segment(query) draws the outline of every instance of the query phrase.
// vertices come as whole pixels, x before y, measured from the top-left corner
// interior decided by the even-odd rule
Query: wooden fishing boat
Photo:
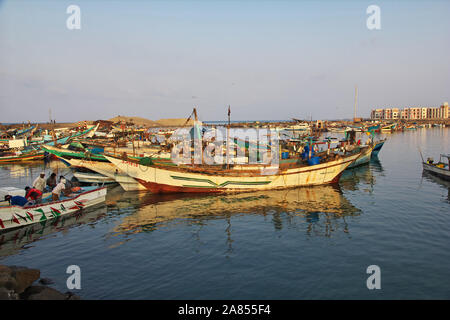
[[[99,125],[98,123],[97,125],[93,126],[90,127],[85,130],[74,133],[65,137],[59,138],[55,140],[57,141],[50,141],[39,143],[40,144],[44,144],[47,146],[55,146],[53,145],[58,144],[62,145],[68,143],[71,139],[84,137],[89,135],[93,135],[97,129]]]
[[[327,128],[328,132],[335,133],[344,133],[346,132],[346,128],[336,127],[329,127]]]
[[[380,124],[378,124],[376,125],[368,126],[365,131],[368,132],[379,132],[380,130]]]
[[[381,131],[386,133],[391,132],[395,129],[396,125],[395,123],[393,124],[389,124],[382,127],[381,126]]]
[[[89,172],[75,171],[74,173],[73,171],[73,175],[80,183],[89,184],[107,184],[116,183],[115,179],[93,172]]]
[[[372,152],[375,146],[374,145],[370,145],[368,146],[364,146],[360,148],[360,153],[361,155],[352,163],[347,167],[347,169],[351,169],[359,166],[362,165],[366,164],[370,162]]]
[[[73,227],[97,221],[107,214],[107,205],[99,205],[99,206],[76,212],[71,214],[67,214],[57,218],[53,219],[44,220],[37,223],[17,228],[0,231],[0,258],[20,253],[27,244],[44,239],[53,234],[57,233],[61,233],[62,229],[66,231]]]
[[[41,204],[28,207],[14,206],[9,205],[5,206],[0,206],[0,231],[24,226],[45,221],[78,211],[105,201],[107,190],[105,187],[82,187],[80,194],[73,193],[68,197],[62,196],[60,201],[52,201],[51,195],[48,197],[43,199]]]
[[[146,190],[146,188],[133,178],[123,172],[115,167],[111,162],[106,162],[94,161],[75,159],[66,159],[61,157],[57,157],[62,161],[71,167],[77,168],[85,168],[89,170],[93,171],[116,182],[120,184],[125,191],[133,191]],[[80,179],[77,175],[76,178]]]
[[[422,161],[423,166],[423,170],[439,177],[445,180],[450,180],[450,154],[444,155],[446,154],[440,154],[440,159],[438,163],[434,163],[433,159],[432,158],[428,158],[426,162]],[[447,159],[447,163],[443,163],[442,159]]]
[[[51,146],[46,145],[41,147],[42,149],[58,157],[66,159],[78,159],[91,161],[104,162],[108,162],[104,155],[116,156],[112,153],[105,152],[101,153],[93,153],[88,150],[82,151],[71,150],[67,148],[62,148]],[[163,158],[158,157],[158,154],[151,157],[152,161],[157,163],[161,162],[165,163],[170,162],[170,157],[168,158],[165,157]],[[130,154],[126,154],[128,158],[136,160],[144,159],[149,157],[134,156]],[[118,153],[115,155],[121,155],[122,157],[122,153]]]
[[[34,161],[39,160],[43,160],[44,158],[44,152],[42,151],[34,151],[30,152],[24,153],[19,153],[15,152],[10,154],[11,155],[0,156],[0,163],[4,163],[23,162]]]
[[[69,159],[82,159],[98,161],[107,161],[102,154],[95,154],[87,152],[71,150],[66,148],[61,148],[47,145],[40,147],[44,150],[58,157],[61,157]]]
[[[136,161],[126,160],[104,156],[119,169],[135,179],[153,193],[172,193],[183,192],[192,193],[235,192],[280,189],[304,186],[310,186],[337,183],[343,171],[361,155],[359,153],[346,156],[337,156],[334,160],[309,166],[295,163],[285,166],[281,165],[277,166],[263,165],[243,166],[238,170],[224,169],[220,166],[209,166],[203,165],[198,167],[188,166],[169,166],[143,165]]]
[[[13,138],[14,135],[17,139],[18,138],[26,134],[27,133],[32,133],[38,127],[37,126],[33,126],[23,129],[18,129],[20,130],[12,129],[14,130],[8,133],[1,133],[0,136],[0,142],[2,143],[6,143],[10,142],[8,141],[15,138]]]
[[[372,151],[371,157],[373,158],[374,157],[378,156],[378,154],[381,150],[381,149],[383,146],[386,140],[387,139],[383,139],[383,140],[378,141],[375,145]]]

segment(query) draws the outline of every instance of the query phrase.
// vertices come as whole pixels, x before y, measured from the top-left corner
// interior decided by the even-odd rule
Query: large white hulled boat
[[[57,156],[60,160],[72,167],[78,167],[87,169],[95,172],[102,177],[103,181],[111,182],[116,182],[120,184],[122,188],[126,191],[133,191],[146,190],[146,188],[133,178],[123,172],[117,168],[110,162],[92,161],[81,159],[69,159]],[[89,175],[86,173],[73,173],[80,181],[80,175]],[[86,182],[96,183],[101,183],[102,181],[95,181],[91,180],[89,181],[83,181]],[[91,178],[96,178],[91,175]],[[97,180],[100,177],[96,176]]]
[[[106,156],[107,159],[123,172],[135,179],[150,191],[156,193],[186,192],[190,193],[228,192],[235,192],[276,189],[329,184],[338,182],[340,176],[345,169],[362,154],[357,153],[347,156],[338,156],[333,160],[313,165],[295,164],[286,167],[280,164],[279,166],[257,165],[252,166],[247,170],[241,170],[225,169],[220,166],[167,166],[143,165],[136,161],[120,159]]]

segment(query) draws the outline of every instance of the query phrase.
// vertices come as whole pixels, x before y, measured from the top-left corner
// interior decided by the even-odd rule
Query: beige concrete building
[[[416,120],[437,119],[435,120],[444,119],[448,119],[450,116],[448,102],[444,102],[440,107],[408,107],[401,109],[397,108],[393,108],[375,109],[371,111],[371,119],[376,120],[395,120],[399,119],[410,120]]]

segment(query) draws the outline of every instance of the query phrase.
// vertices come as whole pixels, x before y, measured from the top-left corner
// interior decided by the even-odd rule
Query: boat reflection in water
[[[112,229],[102,230],[96,228],[96,232],[106,232],[106,238],[118,237],[110,247],[115,247],[131,239],[120,239],[137,233],[150,232],[174,223],[181,223],[206,226],[208,220],[221,219],[228,223],[227,234],[227,242],[231,245],[232,234],[231,230],[232,217],[245,214],[268,217],[275,229],[280,230],[284,227],[297,228],[303,230],[310,236],[323,236],[328,237],[337,232],[349,233],[346,218],[361,214],[360,210],[352,205],[344,196],[339,186],[326,185],[324,186],[230,194],[153,194],[145,192],[124,192],[120,186],[109,187],[106,199],[105,205],[86,210],[73,215],[63,216],[55,220],[50,220],[43,224],[34,224],[29,226],[0,233],[0,256],[4,256],[14,254],[31,243],[37,241],[57,232],[65,232],[71,228],[88,223],[93,225],[102,219],[107,219],[116,224]],[[355,188],[355,182],[346,182],[345,186],[349,188]],[[360,179],[366,178],[365,173]]]
[[[372,174],[376,171],[378,176],[383,176],[383,172],[384,170],[378,158],[374,158],[370,160],[369,165],[365,165],[357,167],[356,168],[344,171],[339,182],[340,187],[344,190],[354,191],[364,187],[366,192],[373,193],[373,187],[376,182],[376,177]]]
[[[55,172],[58,175],[65,175],[72,176],[71,170],[60,161],[59,160],[47,162],[41,161],[37,161],[28,163],[14,164],[1,164],[0,167],[1,172],[0,176],[3,178],[8,178],[13,179],[17,182],[24,180],[35,179],[42,171],[46,171],[46,179],[51,173]]]
[[[66,232],[71,228],[85,224],[91,224],[96,222],[106,216],[107,212],[107,207],[104,205],[103,205],[90,208],[71,214],[66,215],[53,219],[48,220],[22,227],[10,230],[7,230],[0,232],[0,257],[16,254],[22,249],[26,249],[27,245],[39,240],[46,239],[48,236],[58,232]]]
[[[423,171],[422,176],[424,178],[427,180],[440,185],[444,188],[442,189],[447,189],[448,191],[446,202],[450,203],[450,181],[446,180],[443,179],[426,171]]]
[[[192,224],[205,222],[212,219],[227,219],[228,224],[232,215],[249,214],[270,216],[275,229],[283,229],[283,222],[292,225],[307,224],[306,229],[308,234],[330,236],[333,231],[341,230],[348,233],[345,217],[360,214],[360,210],[354,207],[343,195],[339,187],[327,185],[308,188],[302,188],[231,194],[207,195],[171,194],[166,195],[146,194],[139,199],[140,205],[134,212],[124,217],[118,225],[111,232],[111,236],[124,235],[152,231],[165,226],[169,223],[188,223]],[[119,199],[113,206],[121,207]],[[129,210],[129,206],[123,205],[124,210]],[[130,199],[124,199],[126,204]]]

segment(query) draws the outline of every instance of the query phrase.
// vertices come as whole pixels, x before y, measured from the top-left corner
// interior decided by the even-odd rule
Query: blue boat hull
[[[382,141],[375,145],[375,146],[372,152],[371,157],[377,157],[379,152],[380,152],[381,149],[385,142],[386,141]]]
[[[350,165],[346,168],[349,169],[351,169],[362,165],[367,164],[370,162],[372,151],[373,153],[373,149],[369,148],[358,158]]]

